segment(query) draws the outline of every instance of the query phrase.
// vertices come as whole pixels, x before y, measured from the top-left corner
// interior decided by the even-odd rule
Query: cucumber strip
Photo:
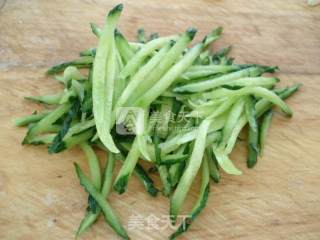
[[[60,99],[59,104],[64,104],[70,101],[72,97],[73,98],[77,96],[77,93],[75,89],[73,88],[69,88],[71,89],[66,89],[65,88],[64,93]]]
[[[40,145],[45,144],[43,145],[48,145],[52,143],[54,138],[57,135],[55,134],[46,134],[42,135],[39,135],[34,137],[29,140],[29,144],[34,145]]]
[[[183,162],[177,163],[170,166],[169,171],[169,181],[171,185],[172,188],[174,188],[178,183],[182,175],[186,164],[184,160]]]
[[[70,66],[74,66],[78,68],[88,68],[92,65],[94,58],[91,56],[84,56],[74,60],[68,62],[64,62],[53,66],[54,67],[49,68],[46,73],[50,75],[56,74],[61,72],[65,70],[66,68]]]
[[[271,122],[273,113],[271,109],[267,111],[267,112],[262,115],[262,119],[260,128],[259,141],[259,153],[262,157],[265,144],[266,139]]]
[[[51,125],[50,125],[45,128],[44,128],[42,133],[57,133],[61,130],[62,126],[61,125],[53,124]],[[30,124],[28,127],[30,128],[34,126],[36,124]],[[32,139],[34,139],[33,137]]]
[[[140,43],[136,42],[129,42],[130,47],[135,51],[135,53],[139,51],[145,44]]]
[[[159,190],[154,186],[153,180],[149,177],[147,172],[144,169],[139,163],[137,163],[134,169],[134,171],[133,173],[143,185],[150,196],[155,197],[156,197]],[[125,161],[125,158],[121,155],[123,154],[119,154],[116,156],[122,156],[118,158],[123,162]]]
[[[236,90],[234,94],[237,96],[249,95],[252,94],[256,96],[261,97],[266,99],[272,103],[280,107],[280,108],[284,113],[290,117],[292,116],[292,111],[286,103],[278,96],[274,93],[273,92],[261,87],[245,87],[239,90]]]
[[[225,96],[227,95],[231,95],[233,92],[234,91],[229,89],[223,88],[217,88],[219,89],[215,89],[208,92],[204,92],[202,95],[203,98],[206,99],[210,99],[215,100],[223,98],[227,97]],[[208,104],[209,106],[209,103]]]
[[[74,101],[71,106],[63,121],[61,129],[59,131],[54,139],[52,144],[49,146],[48,151],[49,154],[56,153],[57,153],[64,149],[64,143],[62,142],[64,137],[67,133],[68,132],[72,122],[77,116],[78,112],[79,114],[80,105],[78,101]]]
[[[237,96],[233,96],[229,98],[229,99],[224,102],[211,113],[207,118],[209,119],[213,119],[223,114],[231,108],[234,103],[238,100],[238,98]]]
[[[162,161],[161,158],[161,150],[159,147],[159,145],[160,139],[158,135],[154,135],[154,139],[155,159],[156,164],[160,166],[157,167],[160,177],[160,179],[163,185],[163,189],[162,192],[164,196],[169,197],[169,196],[171,193],[171,185],[169,181],[169,175],[167,167],[163,165],[162,166],[160,165]]]
[[[65,144],[65,148],[61,150],[68,149],[92,138],[93,134],[94,134],[94,130],[92,129],[90,129],[84,132],[68,138],[63,140],[64,144]]]
[[[194,205],[191,211],[188,215],[183,221],[180,225],[178,229],[171,235],[170,235],[169,239],[173,240],[174,239],[183,233],[186,232],[195,219],[201,212],[205,207],[207,202],[210,189],[210,180],[208,168],[209,168],[208,163],[208,159],[204,158],[203,162],[202,163],[202,176],[200,190],[198,199]]]
[[[246,125],[247,121],[247,120],[246,116],[242,116],[239,120],[233,131],[233,132],[228,141],[225,151],[226,154],[230,154],[236,142],[238,136],[242,128]],[[256,112],[256,116],[259,117],[264,113],[273,107],[273,103],[269,101],[266,99],[260,99],[255,105]],[[300,84],[296,84],[287,89],[283,89],[276,91],[278,92],[281,99],[285,99],[289,97],[297,91],[298,91],[301,86]]]
[[[278,66],[269,66],[257,64],[235,64],[238,66],[242,69],[244,69],[252,67],[257,67],[263,69],[264,72],[268,73],[272,73],[276,72],[279,68]]]
[[[105,219],[106,222],[113,228],[116,233],[124,239],[129,239],[129,237],[124,229],[121,224],[120,221],[114,212],[109,204],[102,195],[102,194],[98,192],[98,191],[90,181],[85,175],[77,163],[74,163],[76,172],[81,184],[85,189],[94,199],[99,205],[104,215]]]
[[[160,166],[161,165],[170,165],[181,162],[181,161],[185,161],[188,157],[190,155],[186,154],[168,154],[170,155],[166,155],[161,158]]]
[[[143,109],[144,113],[144,120],[143,118],[144,124],[144,128],[142,133],[136,133],[136,136],[138,143],[139,150],[143,158],[147,160],[147,161],[151,161],[152,160],[150,155],[148,151],[148,145],[147,141],[148,135],[148,128],[149,122],[148,124],[149,109]]]
[[[264,73],[264,69],[256,67],[252,67],[250,68],[249,68],[234,72],[226,74],[222,76],[213,78],[208,80],[195,83],[192,83],[188,84],[178,87],[174,88],[175,93],[176,92],[197,92],[204,91],[215,88],[220,86],[225,85],[237,79],[247,77],[255,77],[260,75]]]
[[[133,143],[124,163],[121,168],[114,182],[113,186],[114,190],[118,192],[120,194],[124,193],[126,190],[129,179],[139,159],[140,154],[137,137]]]
[[[249,124],[248,145],[248,150],[247,165],[250,169],[251,168],[256,164],[259,151],[258,140],[259,142],[259,134],[258,125],[256,119],[256,113],[255,109],[254,100],[252,97],[249,97],[246,103],[245,111]]]
[[[113,171],[115,164],[115,160],[116,160],[114,155],[112,152],[108,152],[108,158],[105,169],[104,174],[104,181],[103,183],[101,192],[103,196],[107,197],[111,190],[112,185],[112,181]]]
[[[119,49],[118,49],[115,44],[114,48],[116,55],[116,69],[115,78],[114,91],[113,102],[113,106],[115,105],[126,86],[126,82],[125,79],[117,79],[117,77],[120,71],[123,69],[124,65],[123,61],[119,52]]]
[[[157,33],[151,33],[149,39],[149,41],[153,40],[157,38],[159,38],[159,34]]]
[[[125,64],[133,57],[135,53],[133,49],[130,46],[128,42],[122,34],[122,33],[117,30],[116,29],[115,36],[116,44],[120,54]]]
[[[284,87],[282,88],[276,88],[272,90],[273,92],[279,96],[279,95],[283,93],[289,89],[288,87]]]
[[[221,133],[219,132],[210,132],[212,133],[208,133],[206,141],[206,145],[205,146],[207,147],[212,145],[213,144],[221,141]]]
[[[178,111],[176,108],[175,101],[174,99],[172,103],[170,103],[172,106],[170,112],[166,117],[170,118],[169,124],[168,126],[171,130],[170,134],[167,136],[166,140],[169,140],[175,136],[179,134],[182,134],[188,131],[192,128],[194,123],[193,119],[185,119],[179,120],[179,115],[181,118],[181,115],[185,113],[183,109],[185,107],[180,108],[180,106]],[[161,106],[159,107],[157,103],[157,107],[154,112],[156,117],[155,118],[157,122],[161,127],[161,122],[163,117],[158,110]],[[156,134],[159,129],[154,127]]]
[[[206,108],[206,107],[215,108],[220,104],[222,103],[222,102],[218,100],[214,101],[209,101],[207,102],[199,100],[196,102],[197,101],[193,101],[193,98],[189,98],[187,99],[188,105],[189,107],[194,110],[197,109],[197,110],[203,108],[207,109]]]
[[[130,150],[132,148],[133,142],[129,142],[123,141],[125,142],[118,142],[119,147],[121,150],[123,152],[127,154]]]
[[[96,48],[88,48],[83,50],[82,50],[79,55],[82,57],[85,56],[90,56],[94,57],[96,53]]]
[[[168,179],[171,185],[172,189],[176,186],[180,179],[184,171],[185,165],[186,165],[186,161],[181,161],[181,162],[174,164],[169,167],[169,174]],[[189,144],[182,144],[175,152],[175,154],[183,154],[187,152],[185,151],[189,149],[188,148]]]
[[[204,103],[198,107],[194,106],[196,105],[191,105],[192,104],[189,100],[188,102],[189,102],[191,107],[193,107],[193,111],[192,111],[187,115],[190,117],[201,118],[205,118],[209,116],[211,116],[209,115],[222,104],[220,103],[222,102],[218,101],[215,103],[210,103],[210,105],[208,105],[205,103]]]
[[[129,102],[134,102],[142,96],[147,91],[154,86],[176,61],[178,61],[180,57],[184,50],[187,46],[192,40],[196,32],[196,30],[192,28],[188,29],[178,38],[176,42],[160,61],[158,66],[151,71],[147,76],[146,81],[143,82],[130,97],[128,101]],[[174,42],[170,42],[171,45]]]
[[[258,124],[256,118],[256,112],[254,98],[251,96],[249,96],[246,100],[245,111],[246,117],[248,121],[250,128],[254,129],[252,130],[258,132]]]
[[[104,171],[103,182],[102,186],[101,195],[105,198],[103,199],[107,198],[107,197],[110,192],[112,181],[113,172],[115,164],[115,158],[113,154],[114,153],[108,152],[108,157],[106,165]],[[76,233],[76,237],[80,236],[83,233],[96,221],[102,209],[98,208],[96,212],[91,211],[87,211],[87,212],[83,220],[82,220]]]
[[[63,94],[63,92],[59,92],[59,93],[51,95],[39,96],[33,96],[25,97],[25,99],[36,102],[46,104],[52,105],[55,104],[59,104],[61,98]]]
[[[145,84],[145,81],[149,80],[145,78],[148,76],[147,75],[156,67],[163,58],[167,52],[168,52],[171,47],[171,43],[168,43],[160,49],[160,51],[153,56],[145,65],[141,67],[135,75],[131,79],[122,93],[115,106],[115,109],[125,106],[130,96],[135,92],[138,87],[141,87],[141,84]]]
[[[204,45],[205,44],[202,43],[195,45],[192,49],[185,54],[182,59],[171,68],[154,86],[141,97],[137,101],[136,105],[139,106],[147,106],[151,104],[157,97],[161,95],[161,93],[167,89],[179,75],[186,70],[200,53],[204,46]]]
[[[99,136],[97,132],[96,132],[92,139],[91,138],[91,142],[94,142],[98,140],[99,138]]]
[[[209,129],[210,124],[210,120],[204,120],[200,125],[198,129],[198,133],[189,162],[183,174],[173,195],[170,202],[170,213],[172,222],[175,223],[175,221],[184,201],[192,183],[201,165],[202,160],[204,153],[207,133]]]
[[[152,197],[156,197],[157,193],[158,193],[158,189],[154,186],[153,181],[148,175],[147,173],[140,164],[137,164],[134,170],[134,174],[137,176],[140,181],[144,186],[147,191]]]
[[[237,123],[233,129],[233,130],[227,142],[224,152],[227,155],[231,153],[234,147],[238,137],[242,129],[245,125],[247,123],[247,119],[245,115],[244,115],[240,117]]]
[[[151,133],[155,132],[155,130],[158,120],[157,118],[158,114],[156,111],[153,111],[150,116],[148,122],[149,120],[148,125],[147,133],[149,134],[153,134]]]
[[[118,153],[119,151],[115,145],[110,133],[111,125],[111,119],[114,91],[114,85],[116,69],[116,58],[114,34],[115,28],[118,20],[122,11],[122,5],[118,5],[110,11],[107,17],[106,23],[99,40],[93,68],[92,94],[93,98],[93,112],[99,137],[102,142],[111,152]]]
[[[231,46],[227,46],[229,47],[223,48],[213,54],[211,58],[212,62],[212,63],[216,64],[220,64],[221,63],[221,59],[227,56],[229,52],[230,52],[232,47]]]
[[[87,158],[90,172],[91,180],[96,189],[100,190],[101,186],[101,175],[100,164],[98,159],[94,151],[90,145],[86,142],[84,142],[80,144],[80,146],[82,150],[85,154]]]
[[[87,120],[83,122],[78,123],[74,125],[70,128],[68,132],[65,136],[64,139],[66,139],[72,136],[82,132],[90,128],[95,126],[95,122],[94,119],[90,119],[92,120]]]
[[[77,67],[73,66],[69,66],[64,69],[63,76],[55,76],[55,79],[60,82],[62,83],[68,88],[71,81],[74,80],[84,80],[88,79],[84,76],[82,74],[78,69]]]
[[[224,152],[223,149],[224,151],[223,147],[219,147],[215,149],[213,149],[213,151],[219,165],[226,173],[234,175],[240,175],[243,173],[238,169],[237,169],[233,163]]]
[[[75,91],[76,95],[78,98],[80,103],[83,103],[84,99],[85,92],[86,90],[84,84],[79,82],[79,81],[73,79],[71,82],[71,88]]]
[[[97,24],[91,23],[90,22],[92,32],[93,32],[99,39],[102,33],[102,30],[99,28]],[[130,47],[135,51],[139,50],[144,44],[135,42],[129,42]]]
[[[122,57],[125,63],[127,62],[126,59],[128,60],[132,59],[128,57],[130,57],[130,53],[127,51],[133,51],[133,54],[139,50],[141,46],[142,45],[134,42],[128,42],[128,44],[130,48],[130,50],[125,48],[126,47],[121,44],[123,43],[120,43],[116,42],[117,46],[119,49]],[[79,55],[82,56],[90,56],[95,57],[96,53],[96,48],[90,48],[86,49],[82,50]]]
[[[273,103],[271,102],[267,99],[263,99],[258,102],[257,103],[255,107],[257,112],[257,116],[259,117],[266,111],[273,106]],[[285,99],[289,97],[297,91],[299,90],[299,88],[303,85],[299,84],[296,84],[283,91],[280,91],[279,96],[281,99]]]
[[[43,112],[45,113],[33,114],[29,115],[18,118],[14,120],[15,127],[16,126],[25,126],[32,123],[36,123],[40,121],[42,119],[50,113],[48,112]]]
[[[143,134],[139,135],[137,135],[137,139],[140,153],[141,153],[143,159],[148,161],[152,161],[152,159],[148,151],[147,136]]]
[[[141,43],[145,43],[146,41],[145,30],[143,28],[139,28],[137,31],[137,35],[136,37],[137,41]]]
[[[158,190],[154,185],[153,180],[149,177],[147,172],[144,169],[139,163],[137,163],[134,169],[134,171],[133,173],[143,185],[148,193],[153,197],[156,197]],[[123,163],[125,160],[124,156],[120,153],[115,155],[117,156],[116,157],[120,159]],[[98,147],[105,151],[107,151],[107,150],[99,141],[98,143]],[[130,151],[131,146],[128,148]]]
[[[217,165],[217,161],[212,151],[212,149],[211,147],[207,147],[205,154],[205,158],[207,159],[208,163],[208,167],[210,175],[210,176],[213,180],[215,183],[219,183],[221,178],[219,170]]]
[[[223,31],[223,28],[222,27],[218,27],[214,29],[213,29],[210,33],[206,35],[202,42],[204,43],[204,48],[207,49],[211,43],[219,39],[220,38]],[[207,51],[205,52],[209,53],[211,52]]]
[[[165,142],[160,143],[159,146],[163,154],[166,154],[171,152],[175,150],[181,145],[192,141],[196,138],[198,133],[198,129],[195,129],[191,131],[186,133],[180,133],[178,134],[174,137],[170,139]],[[216,127],[220,127],[220,123],[218,119],[217,119],[212,122],[212,123],[210,127],[209,132],[210,133],[217,130]],[[216,139],[220,138],[220,133],[214,132],[212,138]],[[223,122],[221,118],[221,127],[223,127]]]
[[[91,91],[89,91],[88,90],[85,94],[86,96],[81,106],[81,110],[83,114],[84,112],[88,117],[90,116],[91,118],[92,113],[93,101],[92,97],[87,96],[88,94],[88,92],[90,92],[91,95]]]
[[[162,103],[163,102],[160,107],[159,115],[161,119],[160,121],[160,118],[157,124],[157,131],[156,131],[158,136],[163,139],[166,138],[169,132],[169,125],[170,121],[172,121],[172,115],[173,100],[170,98],[161,98]]]
[[[223,91],[225,95],[225,97],[231,98],[227,101],[231,101],[231,99],[239,98],[246,95],[253,95],[264,98],[270,102],[280,107],[283,112],[290,117],[292,116],[292,111],[286,103],[279,97],[273,92],[264,88],[260,87],[252,87],[248,86],[240,89],[239,90],[235,90]],[[226,105],[228,104],[226,103],[222,103]]]
[[[169,173],[167,168],[168,167],[164,165],[160,165],[159,167],[158,165],[158,170],[163,187],[162,192],[165,197],[169,197],[171,193],[171,185],[168,179],[169,179]]]
[[[98,37],[100,37],[102,35],[102,31],[97,24],[93,23],[90,23],[91,30],[94,35]]]
[[[227,73],[235,71],[241,69],[237,66],[233,65],[195,65],[193,66],[192,66],[184,73],[181,76],[177,81],[178,82],[186,81],[196,79],[207,77],[211,75],[217,74],[220,73]]]
[[[195,129],[191,131],[190,132],[177,134],[176,136],[170,139],[165,142],[160,143],[159,146],[162,152],[165,154],[169,153],[175,150],[181,145],[188,142],[192,141],[196,138],[198,131],[197,133],[197,129]]]
[[[144,45],[141,48],[129,61],[121,72],[119,76],[121,78],[125,79],[129,76],[135,73],[139,68],[145,59],[152,54],[155,50],[160,48],[165,45],[172,40],[174,40],[178,37],[175,35],[172,36],[164,37],[156,39],[153,40]]]
[[[232,133],[233,129],[237,123],[237,122],[241,115],[244,109],[245,103],[245,101],[243,100],[239,100],[239,101],[235,103],[229,113],[225,124],[222,131],[222,136],[223,136],[222,140],[222,144],[225,144],[229,138]]]
[[[51,112],[43,118],[31,128],[29,130],[27,134],[22,143],[23,144],[27,144],[29,140],[30,139],[36,135],[43,132],[51,125],[55,122],[69,110],[70,106],[70,104],[68,103],[63,105],[62,105],[57,108]]]
[[[210,62],[210,51],[208,50],[206,50],[202,52],[196,59],[193,64],[196,65],[208,65]]]
[[[278,78],[274,77],[249,77],[247,78],[241,78],[234,81],[228,84],[228,86],[235,87],[256,86],[265,87],[269,88],[273,86],[278,82],[280,81]]]

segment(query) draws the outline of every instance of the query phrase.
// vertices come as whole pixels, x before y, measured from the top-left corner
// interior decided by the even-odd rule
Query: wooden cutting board
[[[245,142],[240,142],[232,156],[235,163],[245,173],[240,177],[224,175],[220,184],[212,184],[210,197],[205,210],[182,239],[198,240],[202,239],[273,240],[287,239],[294,240],[320,240],[320,79],[320,7],[309,8],[303,0],[284,1],[280,0],[261,1],[257,0],[158,0],[126,0],[120,28],[124,34],[133,40],[137,27],[144,27],[147,33],[156,32],[163,35],[181,32],[189,26],[198,27],[199,39],[214,27],[223,26],[225,30],[222,40],[215,44],[214,48],[233,45],[232,55],[241,63],[279,64],[281,70],[278,76],[282,79],[281,86],[299,82],[304,84],[302,90],[287,101],[295,112],[293,119],[286,119],[279,113],[274,117],[264,156],[253,170],[246,169],[245,162],[246,151]],[[97,41],[89,29],[89,21],[102,25],[106,12],[118,1],[86,0],[58,0],[54,1],[32,0],[9,0],[0,11],[0,180],[0,239],[10,240],[51,239],[73,239],[74,233],[83,216],[87,201],[86,194],[80,186],[74,172],[72,162],[79,162],[87,171],[84,155],[77,149],[54,155],[48,155],[45,147],[20,146],[25,130],[12,126],[12,119],[30,113],[40,106],[24,101],[23,96],[53,93],[60,87],[55,81],[46,77],[44,72],[50,65],[66,60],[76,58],[79,51],[95,45]],[[113,192],[109,201],[119,214],[126,228],[133,216],[140,215],[143,221],[161,218],[168,213],[168,200],[161,196],[154,199],[148,196],[139,182],[133,176],[126,194],[119,196]],[[165,239],[172,230],[163,224],[142,229],[135,227],[128,232],[133,239],[146,240]],[[102,219],[81,239],[119,239]],[[194,186],[185,209],[190,208],[197,195],[197,186]]]

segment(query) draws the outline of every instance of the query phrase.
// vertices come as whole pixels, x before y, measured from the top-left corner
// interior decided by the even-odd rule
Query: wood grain
[[[280,114],[276,114],[268,138],[264,156],[252,171],[245,168],[245,142],[239,142],[232,158],[245,174],[239,177],[224,175],[221,184],[212,185],[210,198],[206,209],[182,239],[197,239],[278,240],[282,239],[305,240],[320,240],[320,158],[320,97],[320,7],[309,8],[303,0],[282,1],[233,0],[160,0],[127,0],[119,28],[132,40],[138,27],[143,27],[150,33],[155,31],[163,35],[182,31],[190,25],[199,29],[199,38],[216,26],[223,26],[225,30],[223,38],[215,47],[233,45],[232,55],[241,63],[279,64],[281,70],[282,85],[300,82],[304,84],[303,89],[288,101],[295,113],[293,119],[286,119]],[[1,127],[0,138],[0,239],[13,240],[42,239],[72,239],[78,224],[83,216],[86,203],[86,194],[79,185],[74,173],[72,162],[77,161],[86,169],[84,155],[77,149],[55,155],[48,155],[45,148],[19,145],[26,129],[14,128],[11,119],[31,112],[40,106],[23,101],[23,96],[55,92],[59,87],[57,83],[44,75],[46,68],[55,63],[76,57],[79,50],[96,45],[96,40],[89,30],[89,22],[103,23],[105,12],[118,1],[86,0],[60,0],[52,1],[30,0],[10,0],[0,11],[0,120]],[[136,179],[131,180],[128,192],[120,196],[112,193],[110,201],[126,226],[130,216],[137,213],[147,216],[151,214],[158,216],[168,214],[168,200],[160,195],[156,200],[149,197]],[[118,239],[101,218],[98,222],[82,239]],[[132,239],[165,239],[172,230],[168,228],[163,230],[129,230]],[[187,209],[197,197],[197,186],[193,187],[186,205]]]

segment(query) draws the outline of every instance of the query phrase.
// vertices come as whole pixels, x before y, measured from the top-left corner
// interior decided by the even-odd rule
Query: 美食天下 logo
[[[138,135],[143,133],[144,129],[144,111],[142,108],[132,107],[122,107],[116,110],[116,132],[121,135]]]

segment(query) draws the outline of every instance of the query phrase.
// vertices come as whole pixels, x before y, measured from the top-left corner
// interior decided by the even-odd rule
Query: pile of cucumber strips
[[[107,224],[123,239],[130,239],[126,231],[108,200],[108,196],[112,190],[121,194],[125,192],[132,175],[136,176],[150,195],[155,197],[159,191],[170,200],[170,219],[174,226],[191,186],[198,175],[201,182],[198,188],[198,198],[184,220],[180,222],[170,239],[174,239],[186,231],[205,206],[210,192],[210,178],[217,184],[220,180],[222,171],[228,174],[240,175],[241,171],[235,166],[229,157],[243,128],[248,125],[247,145],[248,149],[247,166],[251,168],[256,164],[258,156],[261,156],[272,117],[273,107],[277,106],[288,117],[292,117],[292,111],[284,101],[299,89],[300,85],[281,88],[276,88],[278,78],[262,74],[275,72],[277,67],[254,64],[235,64],[233,58],[227,57],[231,47],[212,52],[208,46],[220,38],[222,31],[221,27],[214,29],[199,42],[191,45],[197,29],[189,28],[184,32],[164,37],[153,34],[147,37],[143,29],[138,30],[137,41],[129,42],[116,27],[123,8],[123,4],[118,4],[107,14],[103,29],[92,23],[91,28],[98,40],[97,47],[83,50],[78,59],[51,67],[47,72],[65,88],[54,95],[30,97],[25,98],[45,105],[45,110],[40,113],[36,112],[16,120],[16,126],[28,126],[28,131],[22,143],[34,145],[44,144],[48,146],[49,153],[57,153],[78,145],[87,157],[90,172],[86,175],[75,162],[75,169],[81,184],[88,193],[88,207],[76,233],[77,237],[86,232],[102,213]],[[107,160],[103,170],[95,151],[99,148],[107,153]],[[159,176],[161,186],[155,186],[150,176]],[[114,167],[117,160],[121,166],[119,172],[115,172]]]

